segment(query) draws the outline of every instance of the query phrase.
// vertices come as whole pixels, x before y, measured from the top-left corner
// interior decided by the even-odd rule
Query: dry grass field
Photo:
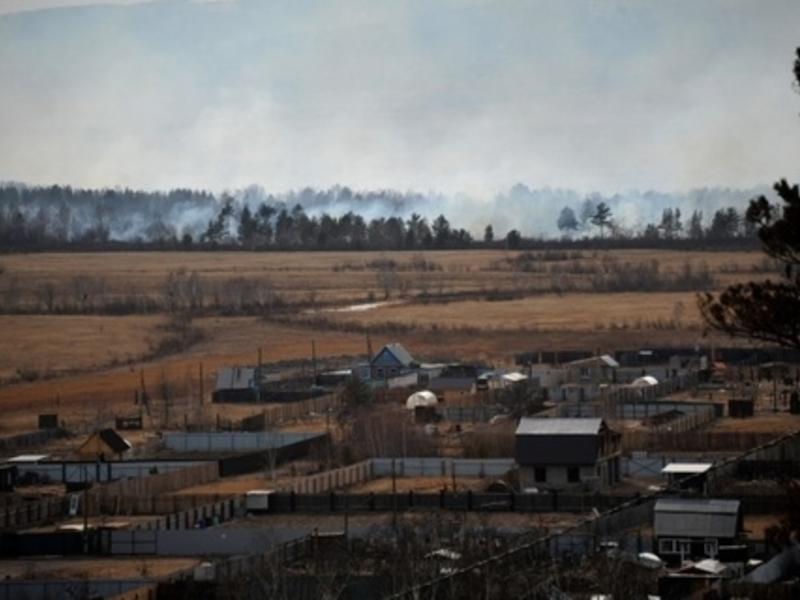
[[[166,320],[158,316],[129,316],[121,317],[30,315],[19,316],[0,315],[0,380],[53,375],[64,371],[94,369],[135,360],[149,353],[153,347],[164,335],[164,331],[158,327]]]
[[[259,347],[266,362],[310,359],[312,338],[319,358],[366,355],[366,332],[370,333],[373,350],[390,341],[402,341],[420,358],[482,359],[501,365],[513,364],[514,353],[548,349],[593,348],[607,351],[649,345],[691,345],[709,342],[698,326],[693,292],[551,293],[552,285],[569,278],[580,287],[590,276],[559,271],[593,268],[600,264],[639,265],[658,260],[661,274],[679,273],[687,262],[696,268],[705,263],[719,285],[738,279],[759,278],[764,256],[758,252],[588,251],[557,260],[546,260],[546,254],[534,253],[537,273],[519,269],[518,253],[502,251],[293,253],[208,252],[6,255],[1,258],[0,303],[12,296],[33,311],[44,312],[42,286],[49,285],[62,295],[75,295],[86,277],[103,283],[88,288],[104,295],[132,293],[163,297],[166,276],[178,270],[196,271],[205,282],[215,282],[224,290],[232,278],[265,282],[288,302],[301,302],[303,306],[265,317],[200,314],[191,325],[204,334],[201,341],[177,353],[141,362],[165,335],[163,315],[106,316],[66,314],[0,315],[0,379],[19,378],[21,372],[35,372],[40,381],[7,383],[0,388],[0,406],[5,414],[0,433],[34,429],[38,412],[55,411],[70,425],[87,426],[109,415],[138,412],[132,398],[143,377],[151,395],[166,385],[173,396],[199,397],[199,368],[203,365],[206,400],[212,388],[215,370],[224,365],[255,363]],[[386,292],[401,303],[361,312],[314,312],[329,303],[339,306],[383,298]],[[199,399],[182,404],[179,397],[173,403],[172,416],[199,409]],[[512,292],[512,298],[489,302],[476,298],[494,291]],[[420,295],[456,294],[447,302],[419,303]],[[384,263],[394,261],[388,286]],[[204,417],[215,418],[216,409],[205,407]],[[680,323],[664,326],[680,313]]]
[[[551,331],[581,331],[603,329],[645,329],[664,328],[695,329],[700,325],[695,292],[655,292],[651,293],[583,294],[549,294],[504,301],[459,301],[442,304],[417,304],[381,306],[369,311],[326,313],[327,318],[340,323],[355,323],[367,326],[398,324],[422,328],[476,328],[481,329]]]
[[[679,272],[687,262],[697,269],[704,263],[723,285],[743,275],[729,271],[746,271],[762,263],[765,257],[759,252],[719,252],[642,250],[581,251],[580,258],[552,261],[540,253],[532,253],[542,259],[534,261],[544,272],[521,271],[510,263],[520,252],[497,250],[409,252],[277,252],[270,253],[230,252],[54,253],[6,255],[0,259],[5,271],[0,277],[0,297],[11,292],[26,302],[37,302],[41,286],[46,283],[71,291],[77,278],[88,275],[100,282],[104,294],[120,296],[132,293],[150,295],[162,294],[167,274],[180,270],[193,271],[210,283],[222,283],[238,278],[268,283],[275,292],[290,300],[328,302],[363,301],[371,295],[381,298],[388,283],[392,294],[479,291],[483,290],[550,289],[554,279],[571,279],[580,282],[585,276],[568,274],[570,270],[612,260],[622,263],[641,264],[657,260],[663,273]],[[380,261],[393,261],[399,267],[388,282]],[[414,269],[414,261],[427,263],[429,270]]]

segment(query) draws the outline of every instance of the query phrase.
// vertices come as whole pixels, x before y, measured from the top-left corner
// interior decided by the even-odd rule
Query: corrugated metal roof
[[[391,343],[384,346],[383,350],[387,350],[392,353],[395,357],[402,365],[407,366],[414,362],[413,358],[401,343]]]
[[[690,498],[661,498],[656,501],[655,508],[655,512],[690,512],[718,514],[738,514],[740,504],[740,500],[720,499]]]
[[[251,367],[227,367],[219,370],[217,374],[216,390],[226,390],[249,389],[255,387],[255,383],[256,369]]]
[[[613,357],[607,354],[590,357],[576,360],[566,363],[569,366],[575,366],[575,367],[596,365],[601,366],[605,366],[611,368],[618,368],[620,365]]]
[[[739,521],[739,512],[740,502],[736,500],[696,499],[659,499],[655,504],[654,524],[655,536],[660,537],[691,537],[732,538],[736,537]]]
[[[515,435],[595,435],[599,433],[602,425],[602,419],[598,418],[533,418],[523,417],[520,421]]]

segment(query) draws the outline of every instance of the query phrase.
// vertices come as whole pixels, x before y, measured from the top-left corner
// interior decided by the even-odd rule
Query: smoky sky
[[[750,187],[797,175],[800,152],[800,96],[793,91],[791,68],[795,47],[800,45],[800,3],[795,0],[676,0],[669,2],[572,0],[516,2],[448,1],[177,1],[91,3],[84,0],[0,0],[0,180],[146,188],[196,187],[219,190],[256,183],[275,190],[342,184],[358,188],[435,190],[481,197],[523,181],[530,186],[613,192],[631,189],[683,190],[706,186]]]

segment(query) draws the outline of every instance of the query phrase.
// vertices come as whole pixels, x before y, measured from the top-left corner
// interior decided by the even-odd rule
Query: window
[[[716,558],[718,554],[718,539],[709,538],[704,541],[704,555],[710,558]]]
[[[578,467],[567,467],[567,479],[569,483],[580,483],[580,471]]]
[[[682,556],[690,556],[691,552],[691,544],[689,539],[681,539],[663,538],[659,540],[659,554],[679,554]]]
[[[534,470],[534,478],[535,482],[539,483],[543,483],[547,481],[546,474],[546,468],[542,467],[535,467]]]

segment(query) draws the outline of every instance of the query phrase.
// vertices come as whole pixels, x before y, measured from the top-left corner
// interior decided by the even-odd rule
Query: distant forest
[[[680,206],[664,206],[670,199],[661,197],[648,209],[653,221],[628,226],[625,215],[632,202],[595,195],[554,209],[552,201],[540,212],[543,201],[535,197],[526,204],[524,196],[512,205],[514,189],[508,203],[512,215],[524,212],[526,208],[552,216],[546,228],[553,233],[532,235],[522,228],[532,215],[509,221],[520,225],[500,230],[490,221],[476,224],[479,214],[472,215],[470,229],[451,224],[451,217],[464,222],[464,213],[474,211],[475,204],[464,203],[462,210],[457,201],[418,194],[387,191],[356,193],[341,187],[319,191],[308,188],[279,196],[267,195],[259,188],[249,188],[234,195],[224,194],[219,197],[205,191],[178,189],[166,192],[76,189],[66,186],[35,187],[10,184],[0,186],[0,250],[184,250],[199,249],[294,250],[395,250],[491,248],[528,249],[555,246],[582,248],[601,247],[755,247],[755,233],[744,218],[743,206],[720,206],[719,194],[706,204],[718,207],[708,214],[697,208],[685,215]],[[501,223],[509,223],[508,215],[502,214],[502,197],[493,208]],[[431,206],[443,207],[452,214],[431,215]]]

